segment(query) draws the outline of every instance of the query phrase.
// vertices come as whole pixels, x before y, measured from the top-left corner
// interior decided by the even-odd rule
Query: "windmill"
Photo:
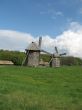
[[[53,57],[51,59],[50,62],[51,67],[60,67],[60,58],[62,55],[66,55],[66,53],[60,54],[59,53],[57,47],[55,47],[55,53],[53,54],[50,53],[42,49],[41,50],[42,37],[39,37],[39,40],[38,45],[36,42],[32,42],[28,47],[28,48],[25,49],[26,55],[25,59],[23,61],[22,65],[35,67],[39,66],[40,62],[40,52],[43,52],[50,55],[51,56]]]
[[[55,52],[56,53],[52,54],[51,62],[50,60],[51,67],[60,67],[60,57],[64,55],[66,55],[66,53],[64,53],[60,54],[58,51],[57,47],[55,47]]]
[[[22,64],[22,65],[26,66],[30,66],[35,67],[39,66],[40,62],[40,52],[42,52],[50,55],[51,57],[51,53],[48,52],[42,49],[41,50],[42,38],[43,37],[39,37],[39,41],[37,46],[37,43],[33,42],[28,46],[29,47],[25,49],[26,56],[23,61]]]
[[[25,49],[26,53],[26,56],[22,64],[26,66],[32,66],[37,67],[39,65],[40,55],[41,47],[42,37],[40,37],[39,40],[38,46],[37,43],[33,42],[29,45],[29,47]]]

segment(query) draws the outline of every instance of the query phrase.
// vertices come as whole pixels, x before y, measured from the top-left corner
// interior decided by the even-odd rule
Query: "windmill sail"
[[[22,63],[22,65],[27,65],[27,63],[28,57],[26,56]]]
[[[55,54],[54,52],[53,56],[50,61],[52,67],[60,67],[60,57],[64,55],[66,55],[66,53],[62,53],[61,55],[58,51],[57,47],[55,47]]]
[[[62,56],[67,54],[65,53],[61,53],[60,55],[56,46],[55,48],[55,53],[56,51],[55,56],[57,57],[58,56]]]
[[[39,48],[41,49],[42,37],[40,37],[39,40]]]
[[[66,53],[61,53],[63,54],[59,54],[61,55],[59,56],[66,55]]]
[[[29,52],[30,51],[26,52],[26,56],[23,61],[22,64],[23,65],[27,65],[28,57]]]
[[[56,54],[58,54],[58,50],[56,46],[55,48]]]
[[[43,52],[50,55],[51,57],[52,54],[46,51],[41,49],[41,52]]]
[[[58,50],[56,46],[55,49],[54,57],[59,57],[60,56]]]

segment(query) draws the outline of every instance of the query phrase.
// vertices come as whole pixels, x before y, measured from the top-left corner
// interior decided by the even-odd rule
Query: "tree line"
[[[0,60],[8,60],[13,62],[15,66],[16,65],[21,65],[23,60],[25,56],[25,53],[24,52],[14,51],[4,50],[0,50]]]
[[[15,66],[16,65],[22,65],[22,63],[25,57],[25,53],[24,52],[16,51],[2,50],[0,50],[0,60],[8,60],[13,62]],[[82,59],[71,56],[67,56],[65,57],[60,57],[61,65],[66,65],[70,66],[75,65],[82,65]],[[45,54],[41,54],[40,57],[41,60],[42,58],[44,62],[49,62],[51,58],[49,55]]]

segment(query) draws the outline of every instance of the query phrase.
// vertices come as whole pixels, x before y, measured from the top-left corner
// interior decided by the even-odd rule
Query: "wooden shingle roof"
[[[34,42],[32,42],[28,47],[26,50],[40,50],[39,46]]]

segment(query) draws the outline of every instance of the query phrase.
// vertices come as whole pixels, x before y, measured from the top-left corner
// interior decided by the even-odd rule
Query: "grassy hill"
[[[6,66],[0,66],[0,110],[82,110],[82,67],[76,67],[70,66],[72,67],[53,68],[30,68],[24,67]]]

